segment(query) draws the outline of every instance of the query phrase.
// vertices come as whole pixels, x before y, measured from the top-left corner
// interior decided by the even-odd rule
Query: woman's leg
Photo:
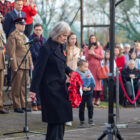
[[[94,105],[96,101],[95,95],[95,91],[93,91],[93,93],[92,104]]]
[[[100,105],[100,99],[101,91],[96,91],[97,95],[97,98],[96,105]]]
[[[46,138],[46,140],[63,140],[65,128],[64,123],[60,124],[52,124],[48,123],[47,133]]]

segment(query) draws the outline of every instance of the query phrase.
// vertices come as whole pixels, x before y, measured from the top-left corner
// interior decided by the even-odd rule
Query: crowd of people
[[[33,24],[33,16],[37,15],[36,7],[33,0],[15,0],[14,4],[6,0],[0,0],[0,114],[8,113],[8,111],[4,109],[2,101],[4,79],[5,59],[5,55],[9,63],[8,67],[7,82],[9,86],[11,83],[11,90],[14,112],[19,113],[24,113],[24,111],[31,111],[31,109],[25,107],[25,76],[31,84],[30,95],[32,99],[32,110],[35,111],[42,110],[43,118],[42,116],[44,122],[48,122],[48,130],[46,140],[51,140],[52,137],[63,139],[64,133],[64,124],[69,122],[71,126],[72,116],[72,107],[68,98],[67,90],[70,84],[69,79],[72,72],[78,72],[83,82],[83,91],[82,100],[79,109],[79,114],[80,126],[84,125],[85,118],[84,117],[85,104],[87,103],[88,113],[88,121],[89,125],[94,125],[93,120],[94,105],[99,106],[102,95],[104,101],[108,101],[109,87],[109,78],[99,78],[98,74],[99,68],[110,67],[110,46],[109,41],[103,48],[95,35],[90,35],[88,44],[81,47],[79,46],[76,33],[72,32],[68,24],[64,22],[60,22],[53,27],[47,40],[43,35],[43,25],[39,23]],[[133,44],[116,44],[114,51],[114,84],[116,79],[116,68],[118,68],[128,95],[133,100],[140,87],[140,43],[137,39]],[[120,93],[120,104],[125,104],[127,100],[120,85],[119,95]],[[36,37],[38,38],[37,42],[33,41]],[[25,62],[22,60],[26,54]],[[30,40],[32,44],[28,43]],[[138,97],[138,104],[140,101]],[[114,98],[115,96],[115,90],[114,91]],[[113,88],[115,89],[115,83]],[[28,54],[26,53],[30,50]]]

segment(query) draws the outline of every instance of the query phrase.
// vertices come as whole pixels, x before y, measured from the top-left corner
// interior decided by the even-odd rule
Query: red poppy
[[[65,57],[66,55],[66,51],[63,51],[64,55]]]

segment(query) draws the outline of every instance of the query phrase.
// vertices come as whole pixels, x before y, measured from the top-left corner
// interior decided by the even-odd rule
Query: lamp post
[[[121,0],[115,4],[115,0],[110,0],[110,66],[109,83],[109,99],[108,116],[108,124],[105,124],[107,128],[102,134],[103,135],[99,136],[100,137],[96,139],[98,140],[102,140],[107,134],[108,136],[108,140],[113,140],[113,136],[117,137],[118,140],[124,140],[121,136],[117,127],[115,124],[114,119],[114,113],[113,109],[114,97],[114,55],[115,39],[115,6],[116,6],[122,2],[123,1],[125,0]]]
[[[109,124],[113,124],[114,122],[114,118],[113,120],[114,115],[113,112],[113,108],[114,88],[113,89],[114,85],[114,53],[115,37],[115,0],[110,0],[110,70],[109,85],[109,103],[108,122]]]

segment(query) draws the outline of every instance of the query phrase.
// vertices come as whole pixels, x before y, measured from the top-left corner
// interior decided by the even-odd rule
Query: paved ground
[[[107,121],[108,114],[108,110],[106,109],[99,108],[95,108],[94,119],[94,123],[97,125],[93,127],[89,127],[86,123],[85,128],[79,128],[78,111],[78,109],[74,109],[73,113],[74,118],[73,125],[72,127],[66,127],[65,138],[65,140],[96,140],[98,136],[100,136],[105,129],[104,125]],[[3,133],[7,133],[10,132],[23,130],[24,125],[25,127],[24,118],[24,114],[19,114],[11,112],[10,114],[6,115],[0,115],[0,140],[26,140],[25,133],[13,135],[8,135],[4,136]],[[137,123],[140,118],[140,108],[125,108],[127,109],[122,108],[121,110],[120,108],[120,123],[124,123],[128,124],[128,128],[124,129],[119,129],[121,134],[125,140],[140,140],[140,124]],[[29,130],[32,131],[46,132],[46,124],[41,122],[41,112],[30,112],[32,113],[28,113],[28,122]],[[29,134],[30,138],[30,140],[44,140],[46,136],[42,135]],[[87,114],[86,112],[86,122],[87,124]]]

